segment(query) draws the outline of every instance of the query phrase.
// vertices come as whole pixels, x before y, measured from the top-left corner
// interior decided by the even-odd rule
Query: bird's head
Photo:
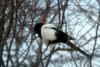
[[[39,33],[38,34],[41,32],[41,28],[43,24],[44,23],[37,23],[34,28],[35,33]]]

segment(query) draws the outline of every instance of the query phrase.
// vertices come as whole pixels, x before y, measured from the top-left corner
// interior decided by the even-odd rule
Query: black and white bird
[[[70,40],[74,40],[74,38],[70,36],[66,33],[58,29],[57,28],[55,25],[51,24],[49,24],[37,23],[34,28],[34,31],[37,33],[44,43],[49,45],[50,44],[60,43],[61,42],[67,44],[69,46],[73,49],[77,50],[83,54],[87,56],[90,56],[82,50],[70,41]]]
[[[42,40],[44,43],[48,44],[61,43],[59,42],[65,43],[70,40],[71,40],[75,39],[73,38],[67,34],[59,30],[58,30],[56,26],[52,24],[45,24],[39,23],[35,25],[34,30],[35,32],[39,34],[39,36]]]

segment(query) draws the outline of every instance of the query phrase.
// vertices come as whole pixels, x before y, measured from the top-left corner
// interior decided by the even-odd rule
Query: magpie
[[[77,50],[84,55],[87,55],[85,56],[90,57],[90,55],[89,55],[78,47],[69,40],[73,40],[76,39],[72,37],[66,33],[58,29],[55,25],[51,24],[49,24],[37,23],[34,28],[35,33],[37,33],[42,41],[43,41],[43,43],[47,44],[47,45],[59,43],[61,42],[66,44],[72,48],[72,49]]]

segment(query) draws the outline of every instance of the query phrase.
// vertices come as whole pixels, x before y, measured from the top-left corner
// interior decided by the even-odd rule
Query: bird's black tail
[[[84,51],[78,47],[70,41],[66,43],[68,44],[66,45],[70,46],[73,50],[77,50],[78,51],[84,55],[89,58],[92,56],[88,54]]]

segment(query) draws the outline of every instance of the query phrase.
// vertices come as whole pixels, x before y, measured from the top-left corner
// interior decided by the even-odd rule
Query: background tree
[[[22,66],[25,67],[25,65],[28,67],[99,67],[100,65],[99,63],[100,59],[99,54],[100,56],[100,41],[99,43],[100,37],[100,30],[99,26],[100,20],[100,0],[86,0],[82,1],[78,0],[0,0],[0,67],[18,67]],[[34,32],[33,28],[36,23],[40,23],[52,23],[56,25],[57,25],[58,28],[69,34],[76,39],[74,43],[84,51],[92,56],[90,59],[80,53],[76,50],[73,49],[62,43],[50,46],[47,47],[45,44],[42,44],[40,39],[34,33]],[[26,62],[27,64],[27,65],[25,64]]]

